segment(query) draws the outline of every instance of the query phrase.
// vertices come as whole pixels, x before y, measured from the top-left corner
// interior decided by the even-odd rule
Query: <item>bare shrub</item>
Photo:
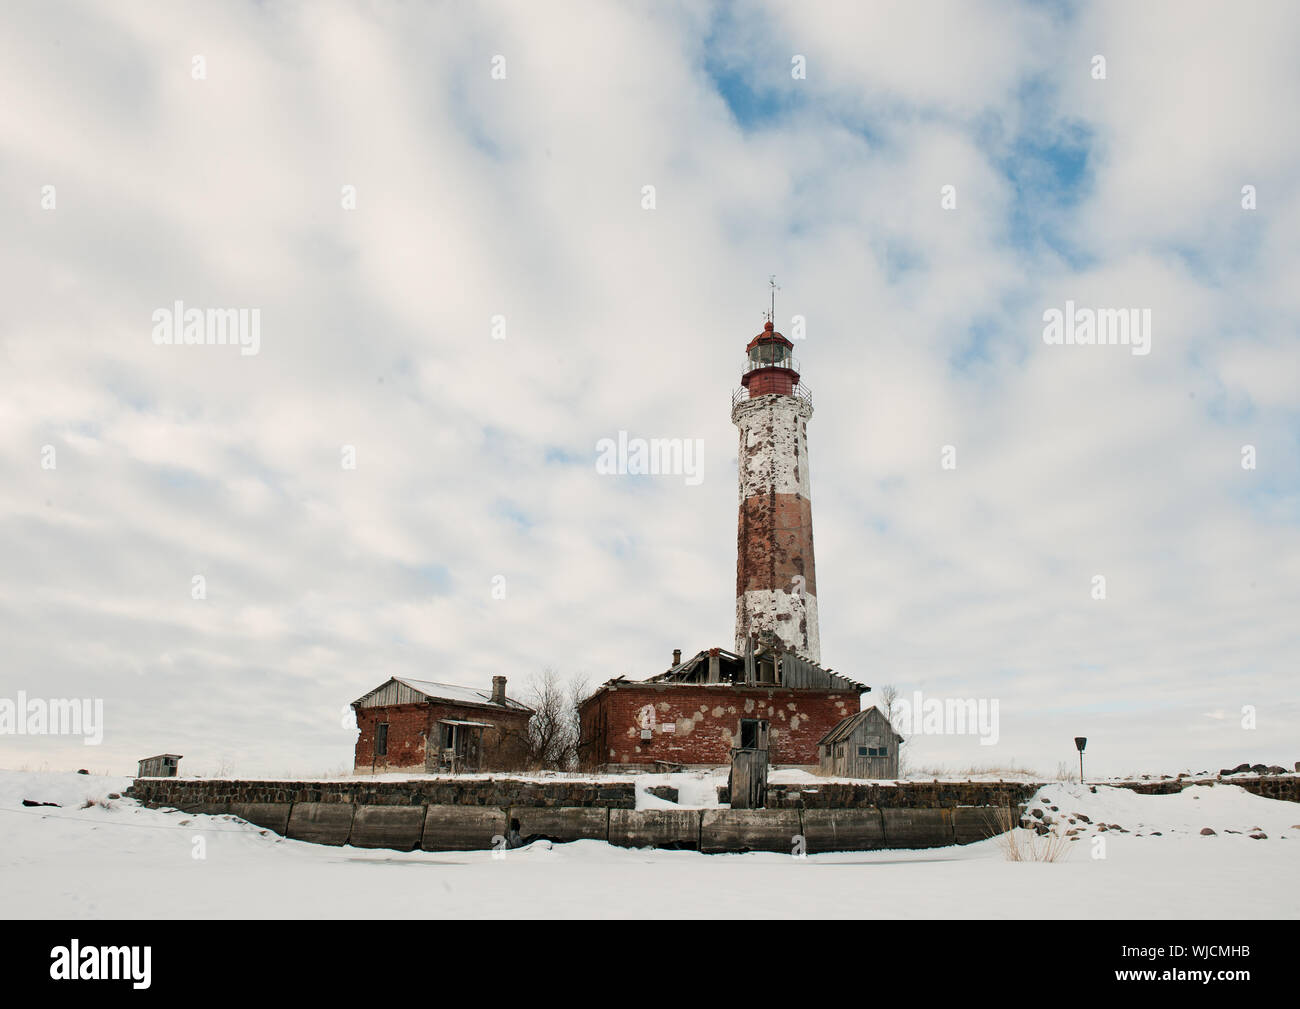
[[[1064,859],[1069,849],[1070,839],[1059,832],[1056,825],[1047,826],[1046,833],[1041,834],[1033,829],[1021,827],[1021,812],[1018,807],[1009,804],[993,808],[986,816],[990,832],[1007,861],[1020,862],[1057,862]]]

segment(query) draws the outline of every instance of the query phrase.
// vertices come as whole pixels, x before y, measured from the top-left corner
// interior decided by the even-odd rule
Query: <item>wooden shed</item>
[[[818,750],[821,773],[832,776],[868,779],[897,779],[899,766],[899,748],[902,738],[892,727],[883,713],[877,707],[870,707],[845,718],[819,741]]]
[[[138,777],[174,777],[178,775],[178,765],[182,755],[163,754],[143,759],[138,762]]]

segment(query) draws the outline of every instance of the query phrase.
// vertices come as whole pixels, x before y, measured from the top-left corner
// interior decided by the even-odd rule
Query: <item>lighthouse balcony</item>
[[[754,375],[749,383],[734,390],[732,396],[732,406],[733,410],[745,401],[767,394],[789,395],[805,403],[810,407],[813,405],[811,390],[801,382],[797,381],[797,373],[792,383],[788,377],[783,375],[773,377],[785,380],[773,382],[766,380],[766,376]]]

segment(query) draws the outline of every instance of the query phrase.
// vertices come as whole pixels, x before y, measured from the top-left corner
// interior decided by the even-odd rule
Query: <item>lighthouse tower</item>
[[[800,383],[798,364],[791,355],[794,345],[776,330],[770,317],[761,333],[748,343],[741,388],[733,394],[732,419],[739,429],[739,499],[736,620],[737,653],[743,653],[751,639],[757,648],[790,652],[820,664],[820,651],[806,426],[813,413],[810,391]]]

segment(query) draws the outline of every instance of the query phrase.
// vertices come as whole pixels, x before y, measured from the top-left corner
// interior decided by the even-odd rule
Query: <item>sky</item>
[[[804,333],[794,350],[817,409],[808,429],[823,663],[865,683],[927,698],[997,701],[999,739],[918,732],[904,747],[913,770],[1075,766],[1074,736],[1086,736],[1089,774],[1163,773],[1300,760],[1300,396],[1299,8],[1290,3],[133,3],[19,2],[7,6],[0,62],[0,697],[102,700],[104,738],[0,733],[0,767],[130,772],[143,755],[182,753],[182,773],[325,774],[351,769],[350,702],[395,674],[483,687],[502,674],[516,696],[547,666],[590,683],[662,673],[673,651],[734,646],[737,436],[729,415],[746,344],[762,327],[774,274],[777,329]],[[1044,313],[1076,307],[1150,310],[1150,346],[1047,344]],[[599,473],[598,443],[620,435],[700,442],[702,477]],[[160,344],[158,316],[183,307],[258,311],[256,345]]]

